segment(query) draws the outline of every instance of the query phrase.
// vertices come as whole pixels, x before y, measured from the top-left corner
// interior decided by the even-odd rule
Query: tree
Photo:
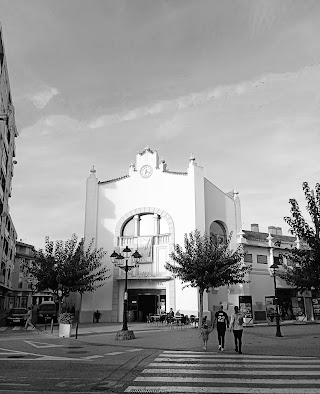
[[[245,276],[252,268],[243,263],[244,252],[241,245],[234,251],[230,250],[231,233],[226,243],[222,243],[218,244],[214,235],[205,233],[201,235],[200,231],[196,230],[184,236],[184,249],[178,244],[174,244],[174,250],[170,255],[173,263],[167,262],[165,268],[181,279],[185,284],[183,288],[188,287],[197,287],[199,292],[200,314],[200,321],[199,328],[202,324],[203,310],[203,293],[211,288],[240,283],[247,283]]]
[[[106,253],[102,248],[96,250],[93,246],[94,240],[91,241],[86,249],[84,245],[85,240],[82,237],[79,242],[76,234],[72,234],[71,238],[66,241],[59,240],[54,242],[50,240],[48,236],[45,239],[45,249],[37,251],[30,272],[37,280],[36,286],[39,291],[50,288],[58,295],[60,300],[64,296],[68,296],[70,292],[76,292],[80,293],[81,297],[84,292],[92,292],[105,284],[105,280],[110,277],[108,268],[102,265],[102,260]]]
[[[287,250],[285,254],[290,262],[286,273],[278,275],[297,288],[300,292],[313,289],[320,290],[320,240],[319,236],[320,232],[320,185],[318,182],[315,188],[316,194],[311,190],[307,182],[303,182],[302,186],[307,203],[306,208],[311,218],[310,225],[303,216],[301,212],[298,204],[295,199],[290,199],[289,202],[291,205],[291,217],[284,217],[285,222],[290,226],[289,231],[294,235],[298,237],[301,242],[300,248],[295,247],[290,250]]]

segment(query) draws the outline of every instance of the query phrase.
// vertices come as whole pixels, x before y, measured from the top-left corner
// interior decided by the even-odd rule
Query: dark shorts
[[[218,334],[223,335],[225,335],[226,330],[226,326],[224,325],[220,325],[222,326],[217,325],[217,330]]]

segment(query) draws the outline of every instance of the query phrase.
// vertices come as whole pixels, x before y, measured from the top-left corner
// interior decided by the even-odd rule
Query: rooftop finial
[[[192,152],[189,160],[190,161],[195,161],[195,157],[193,153]]]
[[[95,167],[94,169],[94,165],[90,171],[93,175],[94,174],[96,173]]]

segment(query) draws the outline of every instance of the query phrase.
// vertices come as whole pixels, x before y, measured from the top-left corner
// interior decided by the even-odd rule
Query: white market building
[[[167,311],[171,308],[187,315],[198,315],[198,298],[197,289],[191,288],[182,289],[182,283],[164,268],[175,243],[183,245],[184,234],[197,229],[203,232],[210,231],[223,238],[232,232],[231,248],[235,249],[237,245],[237,235],[241,228],[241,214],[240,203],[237,191],[226,193],[222,191],[204,176],[204,168],[198,165],[192,155],[186,172],[169,171],[164,160],[160,161],[157,151],[147,148],[136,155],[136,163],[130,165],[128,175],[105,181],[99,181],[96,176],[96,172],[93,168],[87,181],[84,237],[88,241],[94,238],[97,249],[101,247],[108,252],[104,262],[110,269],[111,276],[105,285],[93,293],[84,294],[81,307],[81,321],[92,321],[93,312],[97,310],[101,313],[101,321],[110,322],[122,322],[125,274],[113,265],[109,256],[113,251],[120,252],[127,245],[133,252],[137,249],[143,257],[140,266],[128,273],[128,281],[129,321],[145,321],[147,315],[159,313],[161,309]],[[236,295],[230,295],[225,288],[219,290],[219,298],[216,289],[204,296],[204,311],[210,316],[210,310],[221,302],[238,303]]]

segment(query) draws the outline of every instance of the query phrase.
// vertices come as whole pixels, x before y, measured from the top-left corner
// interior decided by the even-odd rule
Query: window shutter
[[[267,264],[267,256],[265,255],[257,255],[257,263],[262,264]]]
[[[252,263],[253,259],[252,258],[252,254],[245,254],[244,258],[244,262],[248,263]]]

